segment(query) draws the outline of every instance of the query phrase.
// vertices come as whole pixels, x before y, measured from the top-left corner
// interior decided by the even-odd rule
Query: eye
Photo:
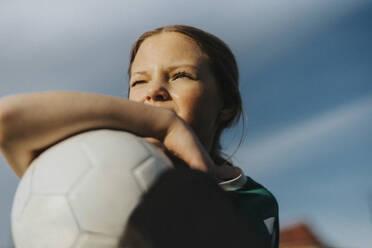
[[[136,80],[138,81],[134,81],[131,85],[131,87],[133,87],[138,84],[145,83],[145,81],[143,80]]]
[[[182,71],[181,72],[177,72],[175,75],[174,73],[173,80],[175,80],[179,78],[186,77],[190,79],[193,79],[193,76],[190,74],[186,72]]]

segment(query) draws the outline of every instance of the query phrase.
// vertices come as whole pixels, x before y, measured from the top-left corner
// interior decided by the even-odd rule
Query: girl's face
[[[138,51],[131,67],[129,99],[135,101],[172,110],[187,122],[191,126],[207,149],[210,151],[213,141],[213,137],[217,127],[217,118],[223,104],[218,90],[216,81],[209,67],[207,58],[196,43],[192,39],[185,35],[174,32],[165,32],[147,38],[141,45]]]

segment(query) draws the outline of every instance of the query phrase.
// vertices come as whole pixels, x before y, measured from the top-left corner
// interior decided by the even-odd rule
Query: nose
[[[148,90],[146,94],[145,99],[147,101],[166,101],[170,99],[170,95],[168,91],[164,86],[163,84],[157,83],[155,84],[153,84]]]

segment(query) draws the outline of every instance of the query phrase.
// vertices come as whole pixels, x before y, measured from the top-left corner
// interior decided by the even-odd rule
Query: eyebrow
[[[176,69],[183,67],[187,67],[195,69],[198,69],[198,67],[193,65],[187,64],[179,64],[181,65],[176,65],[167,67],[166,70],[166,71],[170,72],[175,70]],[[133,75],[137,74],[148,75],[148,73],[145,69],[144,71],[136,71],[131,74]]]

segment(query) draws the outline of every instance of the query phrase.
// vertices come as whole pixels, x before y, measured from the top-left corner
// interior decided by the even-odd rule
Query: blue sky
[[[372,44],[372,5],[370,1],[325,0],[301,1],[292,0],[270,1],[249,0],[188,2],[167,0],[153,1],[74,1],[70,0],[55,2],[41,1],[0,0],[0,97],[10,94],[52,90],[76,90],[124,97],[126,93],[126,73],[130,44],[143,32],[162,25],[179,23],[197,26],[219,36],[231,47],[237,58],[241,75],[241,88],[247,120],[247,138],[235,155],[234,160],[250,176],[270,189],[279,200],[281,223],[283,227],[302,220],[307,221],[322,238],[338,247],[366,247],[371,246],[372,216],[367,204],[372,204],[371,166],[372,162],[372,74],[371,70]],[[0,155],[0,247],[7,246],[9,242],[9,218],[12,199],[18,181]],[[224,146],[229,155],[236,148],[241,132],[241,122],[237,127],[224,134]]]

